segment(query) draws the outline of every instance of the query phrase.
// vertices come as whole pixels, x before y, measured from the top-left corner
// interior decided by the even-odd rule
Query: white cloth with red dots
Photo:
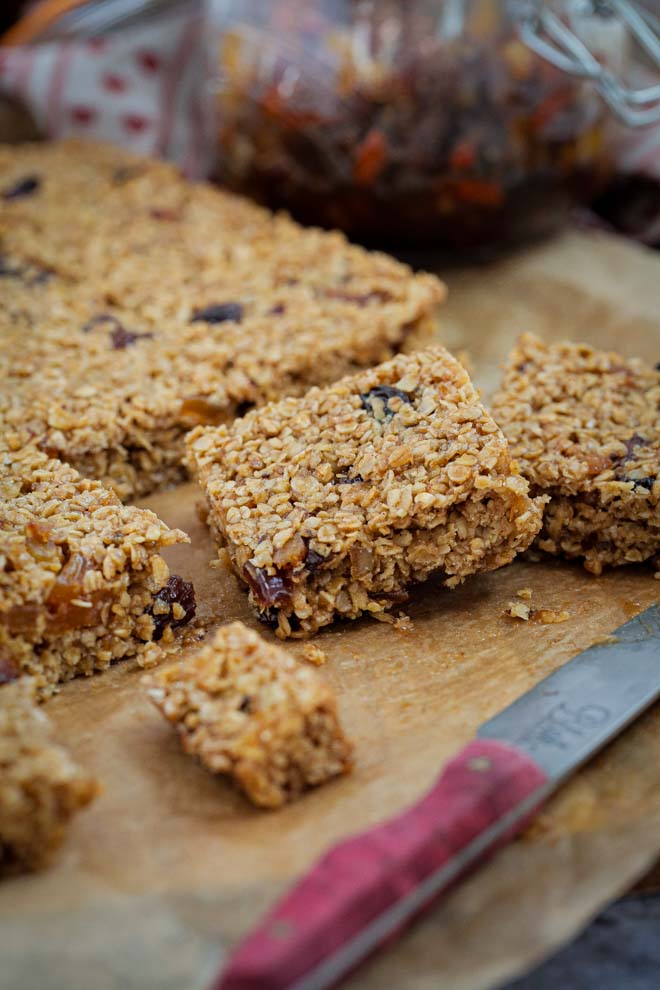
[[[155,155],[175,162],[193,179],[210,173],[215,152],[207,70],[208,66],[204,24],[193,5],[184,3],[166,13],[94,40],[66,39],[15,47],[0,47],[0,91],[22,102],[29,109],[40,132],[49,138],[76,136],[118,144],[144,154]]]

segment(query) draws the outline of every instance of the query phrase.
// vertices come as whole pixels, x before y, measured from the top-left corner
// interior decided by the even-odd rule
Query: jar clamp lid
[[[642,126],[660,122],[660,85],[633,87],[618,73],[598,58],[594,49],[598,49],[604,35],[602,27],[621,32],[619,39],[626,34],[633,39],[654,67],[660,67],[660,19],[640,3],[629,0],[569,0],[567,23],[540,0],[512,0],[521,38],[535,53],[571,75],[591,82],[619,119],[629,126]]]

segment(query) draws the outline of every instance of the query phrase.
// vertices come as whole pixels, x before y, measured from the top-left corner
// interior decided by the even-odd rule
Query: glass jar
[[[611,171],[610,113],[589,82],[572,77],[532,51],[518,36],[517,5],[504,0],[245,0],[224,0],[218,93],[220,129],[218,179],[274,207],[284,206],[302,221],[341,228],[355,239],[388,246],[431,245],[453,254],[474,256],[544,235],[558,228],[574,204],[588,202],[598,193]],[[562,14],[564,2],[549,5]]]

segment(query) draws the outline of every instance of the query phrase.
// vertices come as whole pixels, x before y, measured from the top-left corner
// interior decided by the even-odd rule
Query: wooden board
[[[174,736],[145,699],[138,670],[128,663],[101,677],[69,684],[48,706],[62,738],[105,785],[104,795],[78,820],[58,865],[42,875],[13,880],[0,887],[0,988],[135,990],[205,987],[229,948],[294,877],[333,841],[402,808],[428,788],[441,766],[485,720],[561,663],[659,598],[660,586],[649,569],[626,568],[595,579],[576,565],[557,562],[539,565],[521,563],[470,581],[451,594],[431,581],[408,609],[414,628],[408,634],[371,620],[337,625],[316,638],[330,660],[322,670],[339,692],[343,720],[358,749],[355,773],[274,814],[254,811],[223,781],[213,778],[183,755]],[[558,945],[644,871],[660,851],[660,710],[653,710],[564,788],[529,831],[431,913],[405,940],[350,981],[355,988],[458,989],[494,987]],[[529,328],[550,337],[580,337],[656,361],[660,356],[660,257],[606,237],[571,233],[553,244],[479,271],[448,273],[451,295],[440,337],[452,347],[470,351],[477,380],[489,391],[515,334]],[[208,567],[214,548],[195,511],[196,488],[190,484],[146,503],[192,536],[192,547],[174,547],[168,556],[173,569],[196,582],[200,620],[208,627],[237,617],[256,625],[234,577]],[[507,604],[525,586],[533,588],[533,605],[568,610],[570,620],[556,625],[517,622],[503,615]]]

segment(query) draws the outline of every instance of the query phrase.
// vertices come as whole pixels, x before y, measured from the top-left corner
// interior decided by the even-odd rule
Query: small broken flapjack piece
[[[443,348],[437,347],[393,360],[328,387],[255,410],[233,424],[193,431],[188,438],[190,460],[209,503],[209,525],[247,588],[261,619],[275,627],[280,638],[308,636],[335,619],[353,619],[366,612],[381,619],[405,603],[413,586],[435,574],[451,589],[470,575],[501,567],[530,545],[540,528],[544,499],[529,498],[529,487],[510,455],[505,437],[483,405],[464,368]]]
[[[509,602],[505,611],[506,615],[512,618],[528,621],[531,613],[531,607],[527,604],[521,601],[512,601]]]
[[[175,725],[181,737],[183,748],[213,772],[229,775],[255,805],[276,809],[307,790],[351,769],[352,748],[339,723],[336,703],[332,690],[307,664],[299,663],[281,648],[268,643],[238,621],[220,628],[211,641],[177,664],[144,677],[149,696],[165,718]]]
[[[69,822],[76,812],[90,803],[98,792],[98,784],[75,764],[66,750],[52,742],[50,721],[34,701],[35,685],[31,679],[26,679],[0,688],[0,875],[40,868],[48,864],[64,840]]]
[[[525,621],[530,620],[544,624],[552,624],[561,623],[570,619],[570,614],[567,610],[546,608],[533,608],[528,604],[522,601],[511,601],[508,604],[504,614],[508,617]]]
[[[570,614],[567,610],[561,609],[541,608],[532,610],[532,618],[537,621],[543,624],[555,624],[564,622],[570,620]]]
[[[660,371],[636,359],[627,360],[617,354],[601,352],[583,344],[559,343],[547,345],[529,334],[522,337],[510,357],[502,387],[493,402],[492,412],[510,442],[511,451],[534,493],[551,496],[536,545],[541,551],[583,560],[587,570],[599,575],[605,565],[619,565],[650,560],[660,551]]]

